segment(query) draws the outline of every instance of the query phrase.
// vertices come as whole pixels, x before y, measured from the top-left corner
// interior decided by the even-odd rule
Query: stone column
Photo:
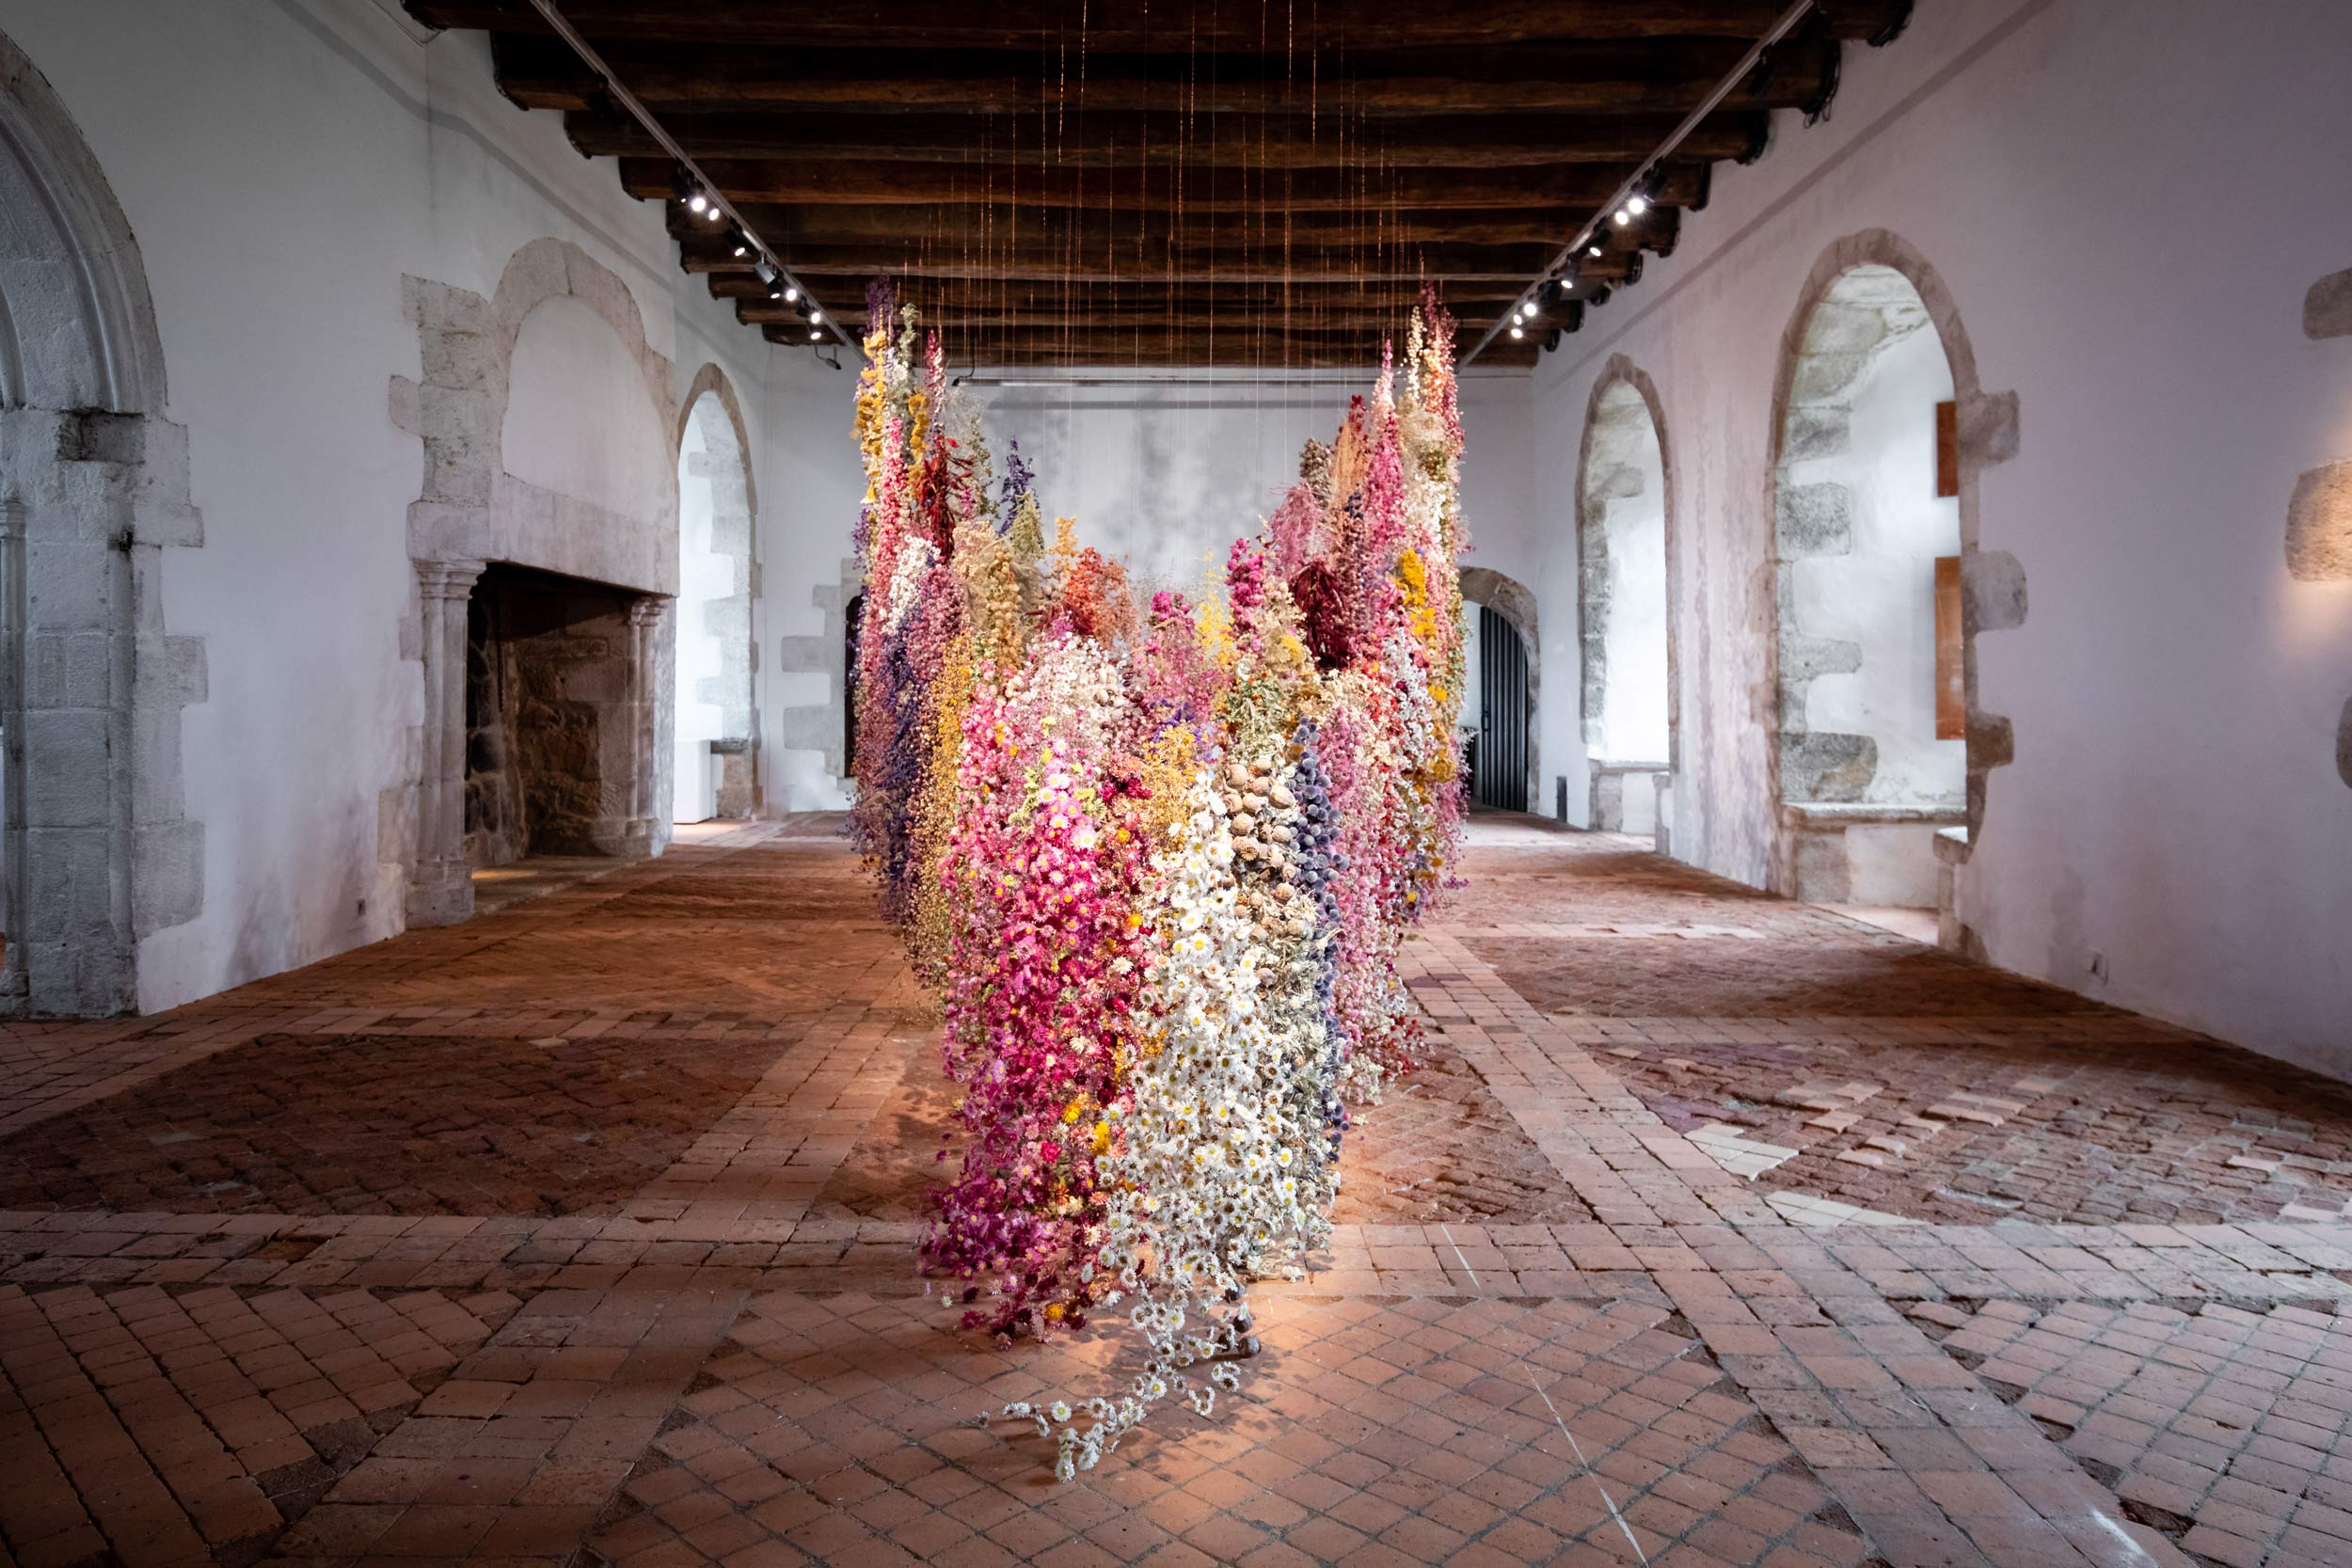
[[[24,514],[22,504],[12,499],[0,503],[0,940],[5,940],[5,955],[0,957],[0,1017],[22,1008],[28,991],[25,965],[27,898],[25,823],[26,775],[24,766],[24,631],[27,610]]]
[[[473,909],[471,868],[464,850],[464,797],[467,747],[466,677],[469,597],[485,565],[480,560],[416,561],[423,624],[422,651],[425,699],[421,766],[417,802],[417,843],[407,899],[407,923],[412,927],[454,924],[469,917]]]
[[[657,761],[660,653],[663,622],[672,601],[665,597],[650,595],[634,600],[627,613],[632,640],[629,654],[629,714],[632,726],[632,760],[628,792],[628,814],[624,853],[633,856],[648,856],[655,852],[658,780]]]

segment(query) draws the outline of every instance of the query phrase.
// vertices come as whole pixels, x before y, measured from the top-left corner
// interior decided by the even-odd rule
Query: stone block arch
[[[1458,577],[1464,601],[1490,609],[1512,624],[1524,642],[1528,668],[1525,717],[1527,795],[1530,811],[1539,810],[1541,775],[1539,705],[1541,649],[1537,602],[1532,589],[1490,567],[1463,567]]]
[[[1574,503],[1578,578],[1581,736],[1589,759],[1589,826],[1610,832],[1624,825],[1623,791],[1637,774],[1642,781],[1663,775],[1658,836],[1661,852],[1672,852],[1667,806],[1680,771],[1677,522],[1675,458],[1661,398],[1653,379],[1628,356],[1613,354],[1591,388],[1581,429]],[[1635,499],[1651,486],[1646,467],[1637,450],[1645,436],[1654,444],[1658,478],[1645,512],[1656,519],[1663,560],[1665,742],[1662,755],[1651,759],[1603,754],[1609,686],[1612,572],[1605,523],[1609,503]]]
[[[2300,582],[2352,582],[2352,460],[2329,463],[2299,475],[2288,504],[2285,533],[2285,554],[2290,577]],[[2306,338],[2314,341],[2352,337],[2352,268],[2323,276],[2306,292],[2301,321]],[[2340,778],[2352,787],[2352,699],[2346,699],[2335,737],[2335,762]]]
[[[756,552],[756,496],[749,434],[734,387],[717,364],[705,362],[691,382],[679,410],[675,448],[683,449],[691,433],[698,436],[701,450],[680,472],[681,483],[691,477],[709,484],[710,550],[732,562],[732,579],[726,594],[688,607],[681,598],[674,636],[704,635],[718,641],[720,671],[699,682],[696,696],[721,709],[723,745],[717,816],[729,820],[751,816],[762,804],[757,761],[756,666],[753,607],[759,589]]]
[[[203,830],[183,809],[181,709],[206,697],[203,640],[167,632],[162,607],[163,549],[201,546],[201,521],[189,498],[187,432],[168,422],[161,341],[137,243],[103,173],[62,103],[22,50],[0,38],[0,1014],[114,1015],[139,1006],[142,948],[155,933],[196,918],[203,904]]]
[[[1952,293],[1922,252],[1892,230],[1867,230],[1840,238],[1825,249],[1803,284],[1782,337],[1771,406],[1763,499],[1763,552],[1773,584],[1766,611],[1765,674],[1756,710],[1770,716],[1774,743],[1768,749],[1768,809],[1773,813],[1771,887],[1791,893],[1789,832],[1780,818],[1790,767],[1834,767],[1838,759],[1805,750],[1804,731],[1790,731],[1792,699],[1813,676],[1837,669],[1849,651],[1836,646],[1788,649],[1783,633],[1788,612],[1791,561],[1835,545],[1840,525],[1836,497],[1809,495],[1782,483],[1783,470],[1809,446],[1824,449],[1839,433],[1811,417],[1838,377],[1855,374],[1867,348],[1833,330],[1815,338],[1815,315],[1843,279],[1859,269],[1881,268],[1899,275],[1923,307],[1950,370],[1956,408],[1963,640],[1965,835],[1952,856],[1957,870],[1981,836],[1989,773],[2014,759],[2010,720],[1984,710],[1979,696],[1977,638],[2023,625],[2026,610],[2026,574],[2013,554],[1979,548],[1979,479],[1983,469],[2015,456],[2020,439],[2017,394],[1984,390],[1972,347]],[[1856,320],[1853,331],[1867,335],[1870,324]]]
[[[676,499],[674,465],[658,515],[636,516],[516,477],[501,466],[517,341],[532,312],[553,299],[578,300],[609,326],[642,382],[644,431],[658,449],[675,454],[678,425],[671,362],[650,347],[637,301],[622,278],[570,242],[549,237],[530,241],[510,258],[491,296],[411,275],[403,278],[404,305],[420,331],[421,377],[391,377],[389,408],[396,426],[421,438],[424,462],[420,498],[408,507],[407,542],[421,596],[408,641],[421,666],[423,721],[410,745],[411,776],[385,792],[379,810],[380,857],[406,867],[408,924],[449,924],[472,912],[471,868],[465,850],[467,603],[487,562],[503,562],[612,587],[631,597],[619,654],[627,674],[614,712],[628,729],[634,771],[619,784],[608,843],[616,853],[656,854],[667,841],[669,642],[662,625],[677,587]]]

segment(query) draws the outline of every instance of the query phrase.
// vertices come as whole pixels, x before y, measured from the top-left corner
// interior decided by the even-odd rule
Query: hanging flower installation
[[[1411,1066],[1418,1030],[1394,962],[1405,933],[1443,884],[1461,832],[1454,724],[1462,676],[1458,416],[1449,317],[1430,294],[1412,321],[1401,371],[1385,361],[1371,399],[1356,398],[1333,445],[1310,444],[1296,483],[1255,537],[1234,543],[1220,585],[1199,604],[1161,591],[1139,611],[1125,575],[1057,521],[1050,545],[1031,468],[1011,450],[996,492],[977,417],[946,385],[940,350],[878,284],[856,417],[869,483],[857,542],[866,578],[855,692],[858,794],[850,827],[923,975],[944,997],[946,1069],[961,1087],[962,1167],[936,1196],[923,1259],[953,1285],[962,1323],[1009,1340],[1081,1326],[1096,1309],[1122,1308],[1147,1347],[1144,1370],[1119,1395],[1007,1408],[1057,1441],[1058,1475],[1091,1466],[1159,1402],[1178,1394],[1206,1416],[1253,1341],[1246,1290],[1255,1277],[1294,1275],[1328,1232],[1347,1112]]]

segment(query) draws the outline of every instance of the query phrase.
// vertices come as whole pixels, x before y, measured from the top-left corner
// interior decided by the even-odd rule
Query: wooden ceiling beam
[[[1420,278],[1352,277],[1339,283],[1284,283],[1279,279],[1213,285],[1185,280],[1172,290],[1166,278],[1090,285],[1082,299],[1107,309],[1162,309],[1171,305],[1250,304],[1278,308],[1286,296],[1301,301],[1329,300],[1404,309],[1419,302],[1423,286]],[[1073,298],[1064,285],[1049,280],[1008,279],[892,278],[898,293],[928,311],[940,308],[989,308],[1065,306]],[[1440,277],[1433,281],[1444,301],[1506,301],[1518,298],[1524,286]],[[712,295],[719,298],[761,298],[767,287],[748,274],[713,274],[707,279]],[[854,303],[845,295],[838,303],[846,312]]]
[[[1675,38],[1647,40],[1523,45],[1507,51],[1354,49],[1303,81],[1295,55],[1221,55],[1205,74],[1196,55],[1089,56],[1081,82],[1035,49],[995,51],[963,48],[850,49],[733,47],[719,53],[694,46],[640,43],[621,46],[613,62],[635,95],[657,114],[802,113],[893,116],[915,111],[1009,115],[1061,111],[1263,115],[1311,111],[1366,121],[1422,115],[1582,114],[1682,115],[1697,105],[1740,59],[1747,41],[1738,38]],[[501,90],[523,107],[565,110],[608,108],[601,82],[553,37],[494,33],[494,69]],[[1818,108],[1837,80],[1837,40],[1820,34],[1775,50],[1772,69],[1737,89],[1724,105],[1729,109]]]
[[[810,0],[786,7],[768,0],[563,0],[564,18],[599,48],[644,40],[745,45],[926,48],[948,39],[974,49],[1050,50],[1066,45],[1073,57],[1139,53],[1243,52],[1260,54],[1347,47],[1372,26],[1387,49],[1506,46],[1547,42],[1680,37],[1761,38],[1786,8],[1783,0],[1451,0],[1443,5],[1384,8],[1374,24],[1345,7],[1284,15],[1254,7],[1085,7],[1077,0],[1001,0],[977,8],[963,0],[895,0],[885,8],[864,0]],[[528,0],[405,0],[410,15],[431,26],[544,34],[549,28]],[[1858,39],[1884,37],[1907,18],[1912,0],[1820,0],[1833,36]]]
[[[1336,245],[1477,243],[1562,245],[1571,235],[1574,220],[1552,209],[1415,212],[1400,215],[1333,213],[1200,214],[1176,228],[1168,214],[1117,214],[1074,208],[952,206],[937,209],[920,223],[910,223],[908,208],[886,206],[804,207],[745,203],[739,207],[746,221],[787,260],[799,244],[919,243],[933,248],[1000,245],[1014,236],[1096,250],[1108,245],[1290,245],[1295,252]],[[1606,237],[1613,248],[1670,252],[1678,231],[1677,210],[1661,208],[1627,230],[1612,230]],[[713,261],[732,260],[730,244],[673,205],[669,230],[689,254]]]
[[[1335,114],[1284,116],[1232,123],[1196,120],[1187,130],[1171,115],[1088,110],[1051,129],[1034,119],[927,113],[868,119],[848,127],[832,114],[737,114],[679,116],[675,133],[697,163],[780,161],[801,164],[898,162],[1095,169],[1175,166],[1273,170],[1434,167],[1479,169],[1597,164],[1621,168],[1663,141],[1679,121],[1675,115],[1417,117],[1350,125]],[[1686,138],[1677,154],[1687,159],[1755,159],[1769,139],[1769,117],[1760,110],[1714,113]],[[576,111],[564,117],[568,136],[583,156],[666,157],[654,136],[624,114]]]
[[[819,293],[839,293],[838,280],[820,287],[818,279],[862,281],[877,276],[930,278],[1052,280],[1070,284],[1123,283],[1188,286],[1227,283],[1350,283],[1377,278],[1416,282],[1425,277],[1526,284],[1549,261],[1553,250],[1542,246],[1460,247],[1466,254],[1449,254],[1447,246],[1419,257],[1342,259],[1327,261],[1295,256],[1218,254],[1170,264],[1079,256],[930,257],[874,247],[805,247],[789,258],[793,272]]]
[[[1006,170],[955,164],[875,162],[800,164],[697,159],[712,182],[738,204],[936,206],[942,204],[1003,204],[1086,207],[1097,211],[1173,210],[1174,183],[1168,170]],[[1186,179],[1182,206],[1186,213],[1349,212],[1560,208],[1569,229],[1614,192],[1631,166],[1577,165],[1496,170],[1420,168],[1378,172],[1345,167],[1295,174],[1279,186],[1246,170],[1225,170],[1222,178]],[[1702,206],[1708,179],[1707,163],[1676,162],[1666,166],[1657,200],[1664,207]],[[619,174],[628,195],[654,199],[669,198],[675,170],[666,159],[622,158]]]

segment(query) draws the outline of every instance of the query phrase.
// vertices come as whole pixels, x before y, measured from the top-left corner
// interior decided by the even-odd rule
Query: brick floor
[[[2240,1568],[2261,1563],[2323,1565],[2352,1561],[2352,1325],[2329,1314],[2286,1305],[2254,1312],[2220,1304],[2198,1304],[2191,1311],[2151,1302],[2120,1307],[2070,1302],[2043,1311],[2019,1303],[1992,1302],[1971,1314],[1944,1304],[1918,1309],[1924,1327],[1994,1391],[2029,1416],[2089,1472],[2116,1492],[2128,1514],[2161,1530],[2201,1558]]]
[[[1033,1436],[970,1418],[1035,1391],[1105,1387],[1132,1350],[1115,1325],[1005,1354],[957,1336],[914,1263],[937,1154],[957,1149],[935,1020],[828,822],[703,832],[655,863],[528,863],[485,884],[484,912],[154,1018],[0,1030],[0,1563],[1475,1563],[2290,1566],[2352,1560],[2352,1355],[2339,1314],[2352,1294],[2352,1100],[2273,1064],[1633,853],[1627,841],[1478,823],[1468,894],[1402,962],[1431,1035],[1427,1064],[1352,1129],[1335,1234],[1305,1281],[1256,1288],[1264,1354],[1214,1422],[1171,1408],[1072,1486],[1052,1483]]]

